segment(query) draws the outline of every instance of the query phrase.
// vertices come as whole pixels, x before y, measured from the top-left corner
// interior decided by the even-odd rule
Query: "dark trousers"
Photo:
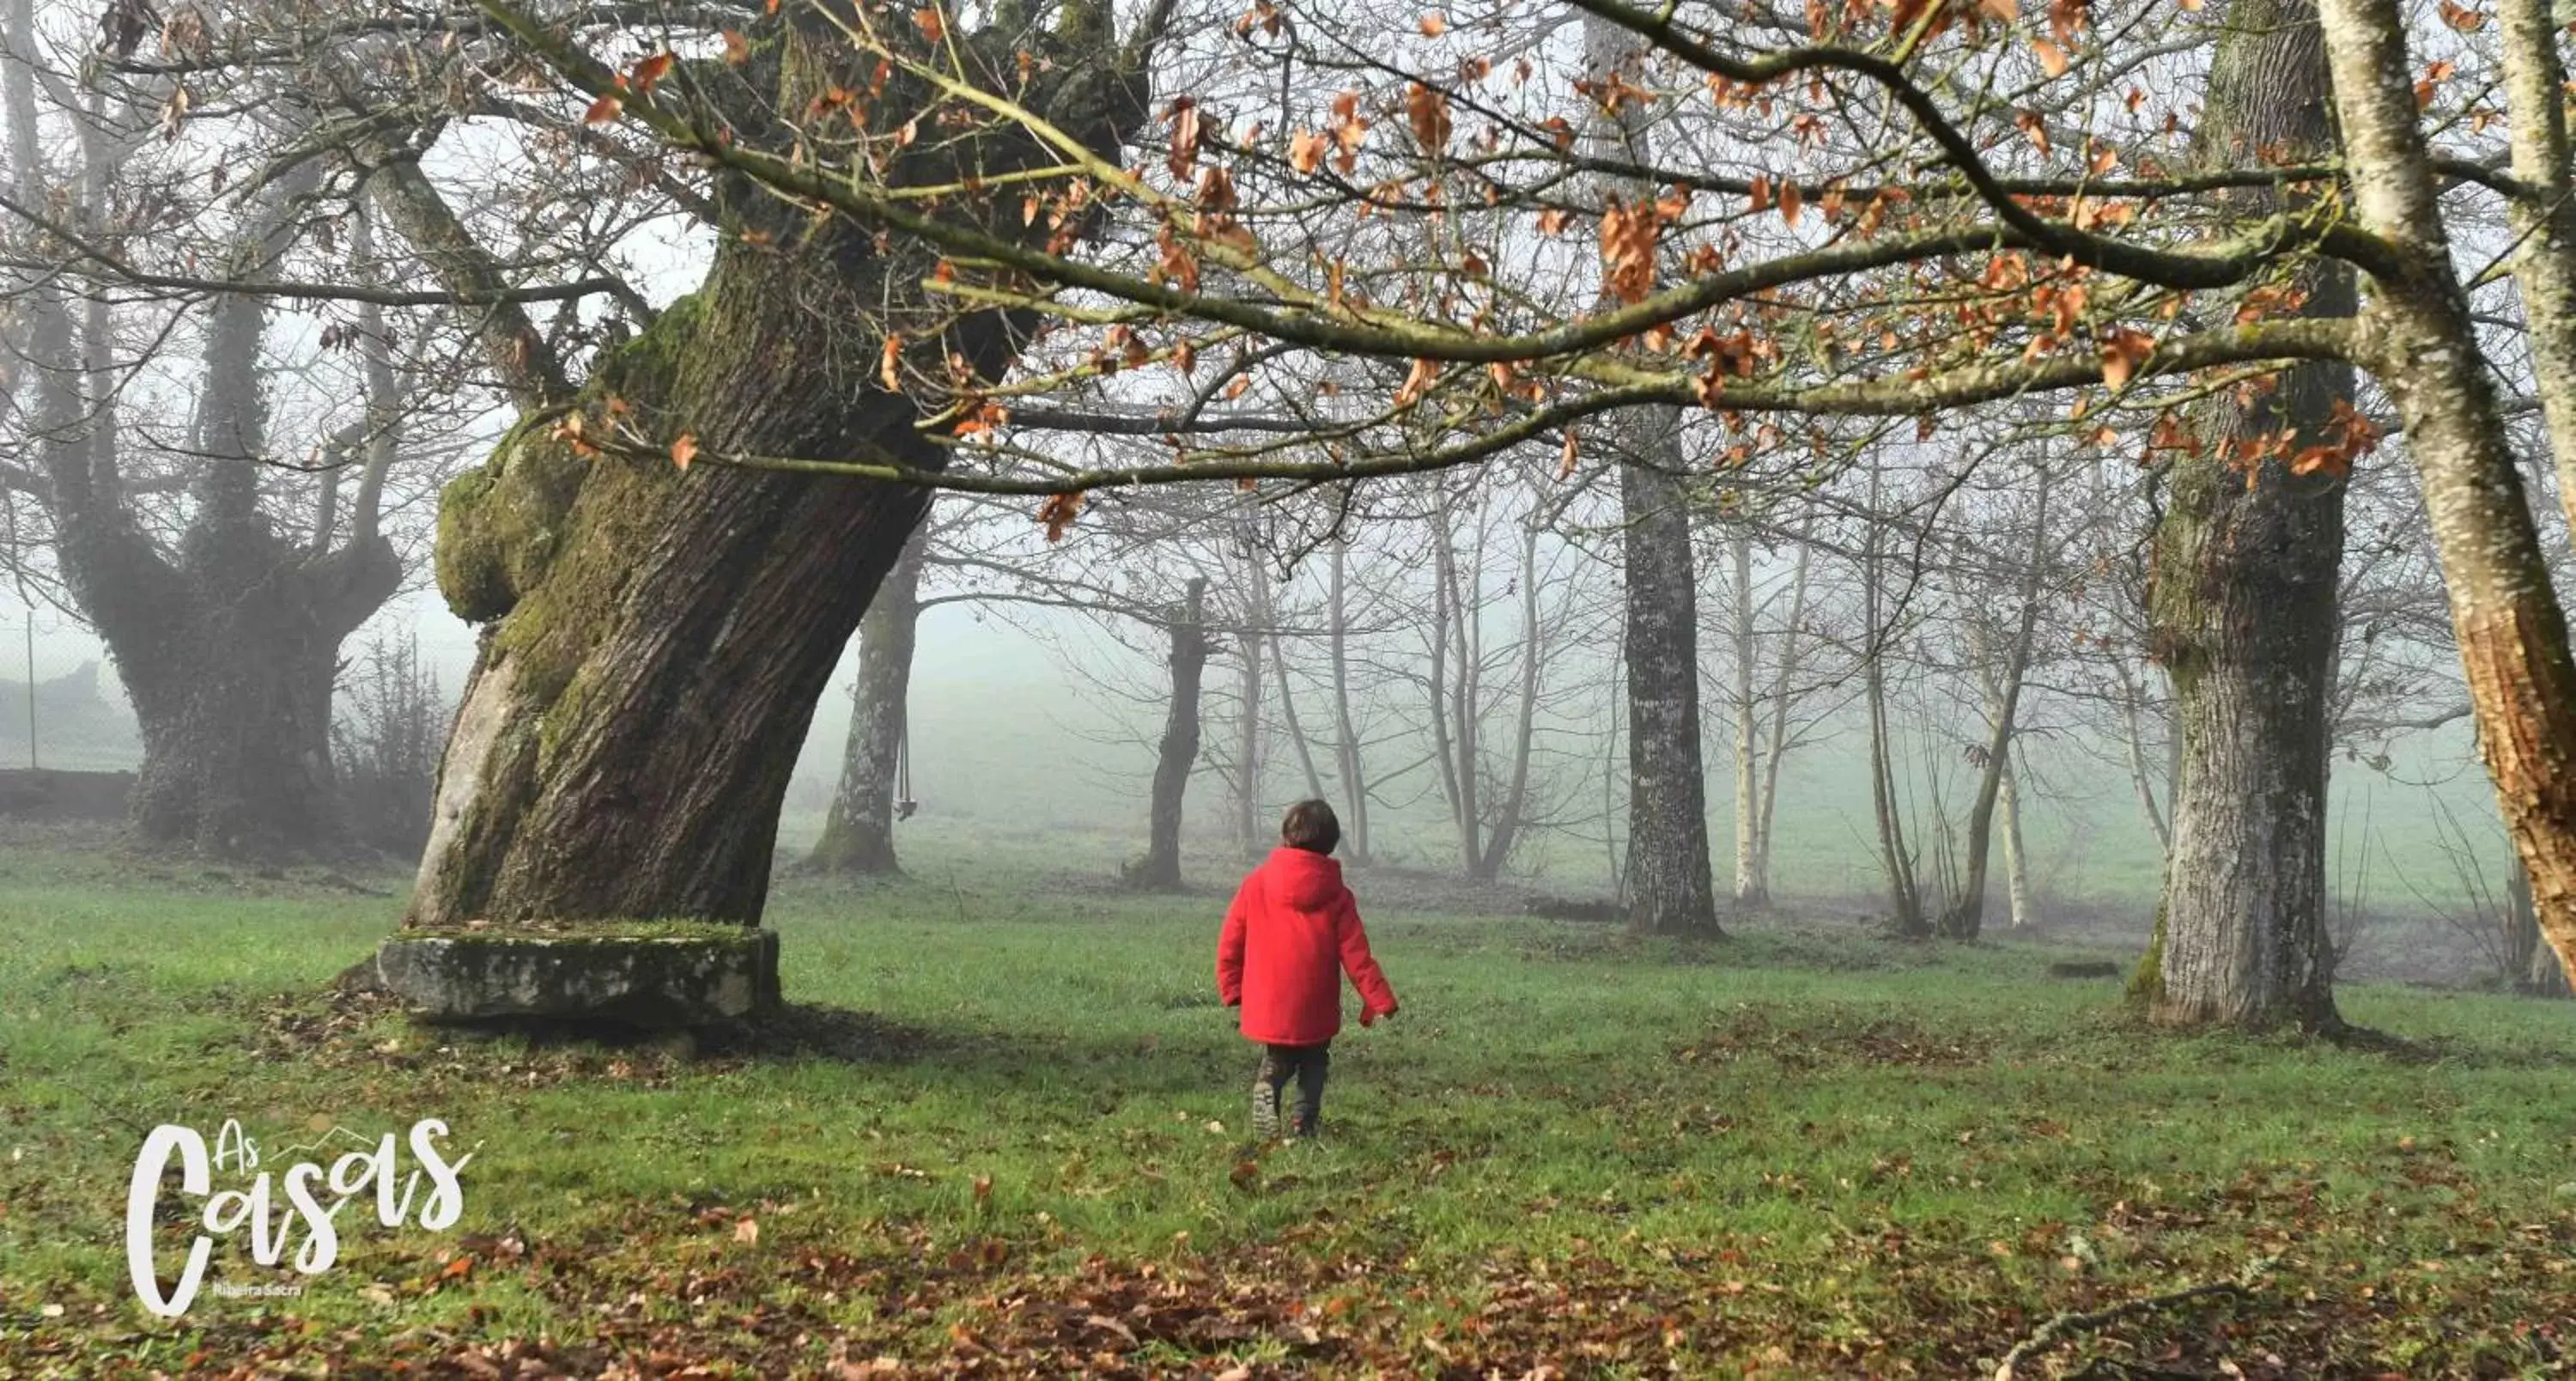
[[[1329,1043],[1305,1046],[1265,1045],[1258,1079],[1270,1089],[1274,1098],[1280,1098],[1287,1082],[1293,1078],[1297,1085],[1297,1098],[1288,1120],[1288,1127],[1300,1132],[1310,1132],[1317,1126],[1322,1096],[1329,1068]]]

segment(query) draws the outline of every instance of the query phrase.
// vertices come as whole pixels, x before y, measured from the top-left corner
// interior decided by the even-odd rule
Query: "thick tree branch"
[[[1225,480],[1277,480],[1316,484],[1432,472],[1488,460],[1522,444],[1554,440],[1575,424],[1602,413],[1649,404],[1692,406],[1741,413],[1789,413],[1816,416],[1919,416],[2008,398],[2102,383],[2104,366],[2097,357],[1971,365],[1918,379],[1892,379],[1802,387],[1728,386],[1711,393],[1699,376],[1657,376],[1533,409],[1485,433],[1451,447],[1380,455],[1347,462],[1260,459],[1098,467],[1045,476],[998,475],[909,467],[872,446],[873,459],[837,460],[740,454],[701,448],[692,451],[692,464],[841,476],[963,492],[1034,497],[1080,494],[1092,490]],[[2227,366],[2309,359],[2347,360],[2354,349],[2354,324],[2347,320],[2327,319],[2254,324],[2163,343],[2135,367],[2133,379]],[[648,445],[614,439],[599,449],[640,463],[670,464],[669,455]]]
[[[484,307],[476,329],[486,356],[523,410],[540,409],[570,394],[567,371],[510,293],[489,253],[476,242],[414,158],[403,155],[374,166],[367,185],[386,221],[438,275],[455,297]]]
[[[1975,144],[1895,62],[1871,53],[1827,46],[1778,50],[1748,62],[1723,55],[1674,23],[1670,6],[1651,14],[1612,0],[1571,0],[1576,7],[1622,27],[1702,71],[1752,86],[1819,71],[1840,71],[1872,81],[1896,100],[1998,217],[2036,248],[2147,284],[2186,290],[2221,288],[2243,281],[2251,267],[2244,251],[2211,254],[2156,250],[2083,231],[2038,215],[2005,186],[1976,150]],[[2257,262],[2307,242],[2377,273],[2403,271],[2402,258],[2377,237],[2345,224],[2304,218],[2274,218],[2251,252]]]

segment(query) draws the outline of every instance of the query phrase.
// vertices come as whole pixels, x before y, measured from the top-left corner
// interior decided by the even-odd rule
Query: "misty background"
[[[1149,688],[1160,666],[1081,615],[1027,607],[998,611],[963,603],[924,610],[909,702],[911,771],[919,812],[898,828],[898,843],[1008,849],[1069,870],[1108,873],[1140,850],[1161,702],[1117,695],[1121,682]],[[2437,813],[2451,812],[2482,859],[2499,874],[2506,861],[2491,796],[2464,720],[2393,739],[2385,765],[2339,754],[2334,785],[2335,882],[2351,904],[2379,914],[2427,918],[2462,902],[2465,888]],[[2025,824],[2045,921],[2069,912],[2146,929],[2162,862],[2128,785],[2110,765],[2112,746],[2059,733],[2025,740]],[[142,749],[131,710],[101,642],[56,608],[33,610],[32,670],[38,686],[32,727],[25,693],[30,655],[28,606],[0,601],[0,768],[31,765],[59,769],[124,772],[139,766]],[[1783,766],[1774,886],[1786,897],[1871,907],[1877,879],[1858,716],[1843,712]],[[473,663],[475,633],[416,579],[343,647],[345,665],[382,641],[410,637],[450,708]],[[814,717],[781,824],[781,853],[800,856],[821,830],[850,718],[855,639]],[[1609,856],[1597,818],[1541,832],[1513,857],[1510,877],[1574,894],[1608,886]],[[1379,861],[1394,868],[1455,869],[1446,809],[1417,785],[1373,806]],[[1193,877],[1212,886],[1234,861],[1227,794],[1204,760],[1187,802]],[[1291,764],[1266,763],[1264,799],[1281,808],[1302,793]],[[1731,798],[1712,783],[1712,839],[1732,838]],[[1712,768],[1726,729],[1722,707],[1711,714]],[[1606,678],[1595,705],[1605,733],[1613,707]],[[1223,706],[1211,707],[1210,739],[1224,737]]]

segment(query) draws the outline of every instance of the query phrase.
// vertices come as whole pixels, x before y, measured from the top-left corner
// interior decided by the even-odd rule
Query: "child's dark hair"
[[[1329,804],[1319,799],[1298,802],[1288,810],[1281,825],[1281,839],[1289,846],[1324,855],[1330,855],[1337,846],[1340,835],[1338,819]]]

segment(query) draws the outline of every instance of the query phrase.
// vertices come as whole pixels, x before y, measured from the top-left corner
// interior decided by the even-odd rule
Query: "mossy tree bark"
[[[1698,654],[1698,575],[1693,547],[1680,408],[1657,406],[1630,409],[1609,417],[1607,429],[1618,466],[1622,552],[1623,660],[1628,756],[1627,842],[1623,876],[1629,924],[1640,933],[1706,937],[1720,936],[1708,827]],[[1654,163],[1648,103],[1614,102],[1593,112],[1588,133],[1604,155],[1643,166]],[[1634,79],[1647,56],[1645,43],[1620,25],[1592,16],[1584,23],[1585,63],[1595,84]],[[1599,178],[1603,204],[1652,202],[1657,191],[1635,180]],[[1751,815],[1748,742],[1739,736],[1737,766],[1739,840],[1745,837]],[[1744,731],[1752,714],[1748,694],[1739,694],[1738,725]],[[1749,669],[1739,635],[1739,686],[1748,686]],[[1602,305],[1617,305],[1618,297],[1604,284]],[[1525,568],[1523,578],[1534,592],[1537,572]]]
[[[880,587],[860,623],[857,679],[841,774],[822,835],[807,859],[808,868],[829,873],[880,875],[900,873],[893,834],[898,815],[898,788],[908,720],[908,695],[920,609],[918,592],[924,554],[922,535],[917,531]]]
[[[1683,466],[1678,408],[1633,408],[1613,418],[1612,430],[1621,449],[1620,480],[1623,555],[1624,659],[1629,779],[1626,882],[1630,925],[1642,933],[1710,937],[1720,936],[1707,818],[1697,642],[1696,572],[1686,495],[1676,476]],[[1739,812],[1749,814],[1749,797],[1740,795]]]
[[[921,490],[820,476],[586,460],[553,430],[526,425],[483,468],[451,485],[442,508],[438,560],[441,587],[459,615],[488,625],[442,769],[435,821],[407,925],[494,919],[674,917],[757,923],[766,897],[781,801],[795,758],[834,663],[926,506]],[[879,380],[884,340],[899,333],[905,358],[936,377],[954,362],[988,380],[1007,372],[1034,323],[1011,313],[943,308],[922,289],[936,261],[923,247],[840,220],[818,222],[765,191],[734,185],[719,190],[729,225],[702,289],[662,315],[590,381],[578,403],[603,408],[613,397],[647,433],[735,453],[835,457],[861,446],[915,467],[939,468],[946,451],[916,429],[917,407]],[[1011,94],[1099,152],[1111,155],[1144,113],[1143,44],[1115,47],[1105,4],[1066,5],[1053,36],[1025,32],[1022,6],[980,33],[949,36],[978,54],[971,71],[1013,73],[1020,46],[1039,48],[1030,85]],[[872,86],[871,70],[830,16],[800,5],[755,26],[755,60],[730,80],[754,84],[736,118],[740,138],[789,147],[809,101]],[[983,126],[904,145],[882,172],[890,183],[952,184],[1060,161],[1024,130]],[[983,209],[989,232],[1033,237],[1013,196]],[[898,76],[875,109],[922,109],[932,102]]]
[[[2314,363],[2285,371],[2275,389],[2214,399],[2195,421],[2197,448],[2176,458],[2168,478],[2149,597],[2150,651],[2172,677],[2181,759],[2151,1011],[2170,1023],[2329,1029],[2339,1025],[2332,993],[2332,945],[2326,928],[2327,702],[2334,674],[2345,483],[2330,471],[2294,476],[2283,457],[2326,442],[2337,404],[2355,397],[2351,368]],[[2232,0],[2213,61],[2199,155],[2232,167],[2268,148],[2322,158],[2333,151],[2327,68],[2314,0]],[[2304,316],[2350,316],[2357,300],[2348,272],[2312,265],[2301,276]],[[2242,192],[2243,214],[2269,214],[2274,192]],[[2290,441],[2247,467],[2244,450],[2284,434]]]

